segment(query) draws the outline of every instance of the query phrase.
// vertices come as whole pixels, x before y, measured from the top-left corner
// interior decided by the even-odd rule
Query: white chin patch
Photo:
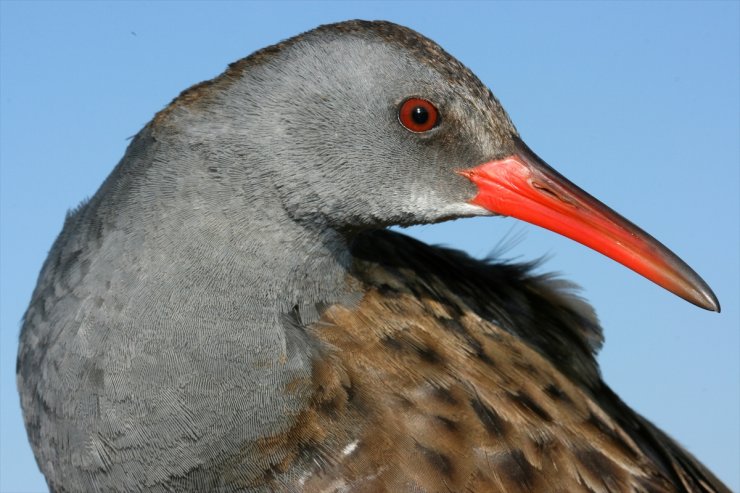
[[[480,206],[468,203],[456,203],[454,204],[450,204],[438,210],[441,215],[448,216],[470,217],[475,216],[491,216],[496,214]]]

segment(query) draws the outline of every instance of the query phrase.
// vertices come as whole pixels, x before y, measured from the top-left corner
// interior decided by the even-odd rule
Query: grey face
[[[487,213],[483,209],[466,203],[476,192],[474,185],[454,172],[511,152],[511,136],[516,133],[502,108],[476,77],[430,41],[408,30],[413,42],[392,39],[380,31],[328,32],[313,31],[255,63],[215,99],[221,123],[214,131],[235,151],[248,157],[243,166],[262,166],[273,179],[275,191],[293,219],[327,224],[339,228],[356,228],[438,221],[454,216],[459,217]],[[409,97],[424,98],[439,110],[439,125],[423,133],[413,133],[399,123],[399,106]]]

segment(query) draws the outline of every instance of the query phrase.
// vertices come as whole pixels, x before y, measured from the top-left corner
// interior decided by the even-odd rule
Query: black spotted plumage
[[[356,259],[351,275],[365,286],[366,296],[356,308],[330,307],[308,331],[328,344],[322,370],[344,375],[342,387],[319,390],[330,406],[316,406],[325,430],[313,434],[309,441],[321,441],[325,437],[355,444],[358,457],[328,445],[329,456],[300,484],[275,480],[268,488],[322,492],[324,488],[354,491],[607,491],[726,491],[715,477],[679,446],[630,409],[601,381],[597,370],[589,382],[569,378],[575,367],[570,359],[557,353],[558,343],[534,345],[516,328],[519,317],[529,316],[531,306],[541,307],[532,327],[552,338],[600,340],[598,323],[583,308],[581,300],[548,277],[531,275],[531,265],[481,263],[459,252],[428,246],[398,233],[377,230],[356,237],[352,250]],[[471,293],[490,290],[487,304],[468,305]],[[573,467],[553,470],[557,462],[550,453],[571,459]],[[516,301],[500,307],[494,300],[505,291]],[[593,347],[580,356],[596,367]],[[494,467],[481,451],[490,450],[498,458]],[[414,435],[420,425],[426,432]],[[563,423],[565,414],[572,423]],[[288,449],[294,442],[285,439]]]

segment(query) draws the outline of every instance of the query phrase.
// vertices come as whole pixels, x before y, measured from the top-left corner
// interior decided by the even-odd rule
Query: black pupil
[[[411,117],[414,122],[420,125],[426,123],[429,118],[429,113],[426,108],[421,106],[417,106],[412,109]]]

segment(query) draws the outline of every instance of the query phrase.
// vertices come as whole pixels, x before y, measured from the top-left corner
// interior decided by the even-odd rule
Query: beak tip
[[[721,312],[721,307],[719,302],[717,298],[710,288],[709,290],[703,293],[705,299],[705,303],[702,307],[710,311],[713,311],[719,313]]]
[[[721,307],[718,299],[710,287],[699,278],[699,284],[692,294],[691,298],[686,298],[693,304],[709,311],[720,313],[721,311]]]

